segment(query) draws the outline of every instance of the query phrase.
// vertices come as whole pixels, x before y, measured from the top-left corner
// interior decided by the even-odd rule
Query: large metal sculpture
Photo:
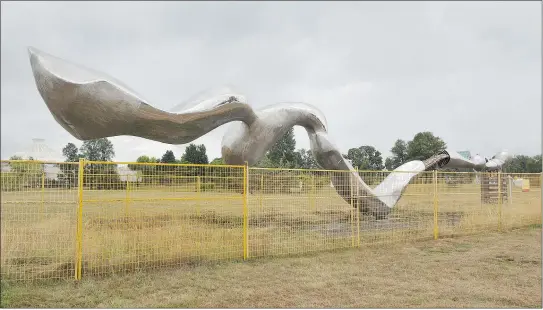
[[[354,171],[350,173],[334,173],[332,179],[335,188],[345,200],[355,199],[360,210],[379,218],[385,217],[397,202],[410,180],[422,171],[439,168],[466,168],[494,170],[500,168],[509,156],[505,151],[489,160],[478,156],[469,160],[452,151],[444,151],[424,161],[409,161],[391,172],[385,180],[375,188],[370,188],[354,170],[328,136],[326,119],[316,107],[302,103],[286,103],[272,105],[257,111],[253,110],[244,97],[238,94],[224,93],[195,102],[193,106],[181,111],[166,112],[153,107],[140,96],[120,82],[102,73],[73,64],[29,47],[30,62],[38,90],[53,116],[59,124],[77,139],[85,140],[124,135],[135,136],[171,144],[182,144],[190,142],[224,124],[232,122],[222,141],[222,157],[227,164],[255,164],[293,125],[303,126],[307,131],[313,156],[320,167],[329,170]]]

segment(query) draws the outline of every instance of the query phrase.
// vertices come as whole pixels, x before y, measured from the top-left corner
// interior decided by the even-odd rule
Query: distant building
[[[117,172],[119,175],[120,181],[124,182],[128,181],[129,182],[141,182],[143,178],[139,175],[137,171],[134,171],[130,169],[126,166],[118,166],[117,168]]]
[[[457,153],[464,157],[464,158],[469,160],[470,158],[471,160],[471,155],[470,151],[457,151]]]
[[[31,158],[35,160],[45,161],[52,162],[64,162],[63,156],[61,151],[55,151],[46,144],[45,139],[34,138],[36,139],[32,139],[32,144],[27,146],[25,149],[14,154],[23,158],[23,159],[27,159]]]
[[[1,172],[10,172],[11,170],[11,168],[7,162],[2,162],[1,165]]]
[[[32,144],[27,146],[24,150],[16,153],[14,154],[24,159],[30,159],[48,162],[63,162],[62,153],[59,151],[55,151],[47,145],[44,139],[34,138],[36,139],[32,139]],[[56,164],[48,163],[43,165],[43,170],[47,179],[57,180],[58,176],[61,172],[60,168],[55,165]],[[2,172],[10,172],[11,168],[8,163],[3,163],[1,169]]]

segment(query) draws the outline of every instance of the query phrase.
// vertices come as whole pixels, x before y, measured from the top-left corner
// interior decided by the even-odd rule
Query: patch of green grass
[[[5,307],[11,303],[11,289],[7,281],[3,280],[0,280],[0,307],[4,308]]]

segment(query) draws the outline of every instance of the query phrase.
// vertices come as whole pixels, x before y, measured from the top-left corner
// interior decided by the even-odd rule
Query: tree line
[[[343,156],[351,161],[353,166],[361,170],[380,171],[384,169],[392,170],[411,160],[424,160],[447,148],[447,144],[439,137],[430,132],[418,132],[412,140],[406,141],[397,139],[390,150],[391,156],[383,160],[382,153],[370,145],[363,145],[349,149]],[[260,161],[255,166],[259,167],[282,168],[319,169],[310,150],[302,149],[296,149],[296,141],[292,127],[282,138],[278,140]],[[204,164],[219,165],[224,164],[222,158],[215,158],[210,162],[206,153],[206,147],[202,144],[198,145],[190,143],[178,160],[172,150],[168,150],[160,157],[142,155],[136,159],[137,164],[129,165],[130,169],[136,171],[147,171],[152,170],[153,165],[143,165],[147,163],[182,164]],[[115,154],[113,144],[106,138],[94,140],[85,141],[79,150],[73,143],[69,143],[61,150],[67,162],[77,162],[81,157],[91,161],[111,162]],[[542,159],[541,155],[532,156],[518,155],[504,165],[504,172],[517,173],[538,173],[542,171]],[[89,170],[106,169],[111,172],[112,168],[117,168],[114,164],[106,165],[89,166]],[[169,170],[165,166],[160,170]],[[76,173],[70,167],[70,173]]]

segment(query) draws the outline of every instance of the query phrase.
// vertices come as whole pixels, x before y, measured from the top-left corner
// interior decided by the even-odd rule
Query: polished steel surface
[[[33,48],[28,48],[30,60],[37,88],[56,121],[77,139],[86,140],[125,135],[135,136],[170,144],[182,144],[190,142],[224,124],[231,123],[222,141],[222,157],[227,164],[256,164],[273,145],[280,138],[293,126],[303,126],[308,134],[313,155],[319,166],[329,170],[347,170],[351,172],[334,174],[332,182],[339,194],[348,202],[354,197],[361,211],[370,213],[379,218],[386,216],[399,199],[411,179],[421,172],[439,167],[456,168],[493,169],[500,168],[508,154],[502,153],[484,164],[479,157],[475,161],[463,159],[457,152],[447,151],[425,161],[412,161],[404,164],[391,172],[383,182],[373,189],[366,184],[329,138],[325,116],[315,107],[304,103],[282,103],[269,106],[257,111],[253,110],[244,97],[227,89],[195,98],[167,112],[153,107],[139,95],[120,82],[102,73],[76,65]]]
[[[451,150],[447,150],[443,152],[449,155],[449,159],[443,162],[438,166],[441,168],[464,168],[473,169],[477,171],[485,170],[490,171],[500,170],[507,160],[513,158],[507,151],[503,151],[495,155],[493,158],[489,159],[484,158],[479,155],[474,155],[471,159],[467,159],[462,156],[456,152]]]

